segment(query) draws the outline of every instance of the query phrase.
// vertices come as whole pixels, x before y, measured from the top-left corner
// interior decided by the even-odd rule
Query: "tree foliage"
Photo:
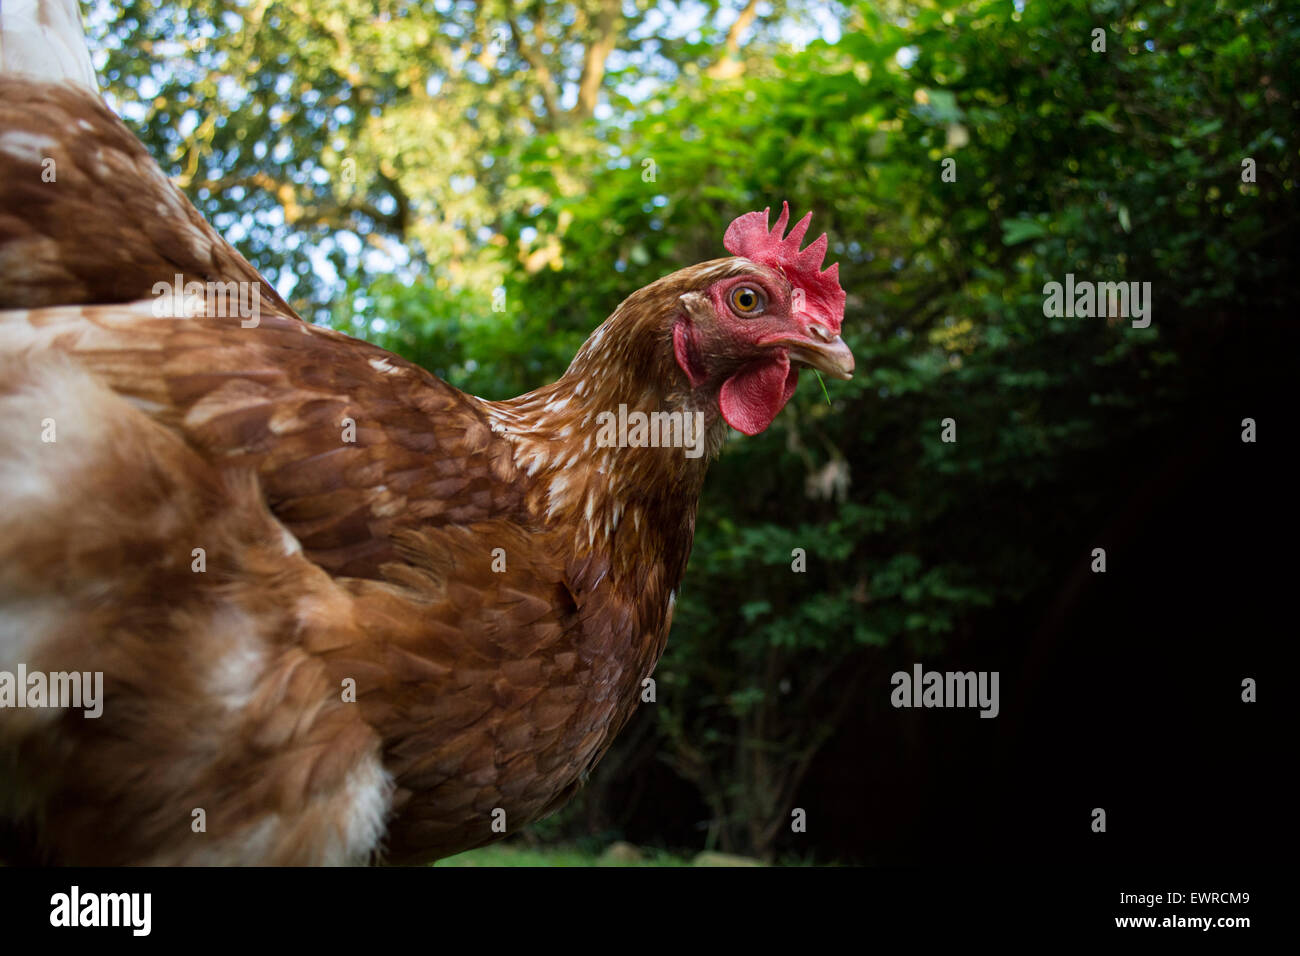
[[[788,409],[763,436],[730,442],[713,471],[652,717],[655,751],[698,790],[721,846],[766,854],[779,850],[808,767],[894,651],[927,658],[966,639],[982,613],[1042,594],[1071,569],[1043,556],[1077,543],[1123,476],[1123,454],[1162,432],[1211,381],[1215,343],[1228,329],[1293,307],[1289,270],[1297,245],[1296,75],[1300,30],[1295,8],[1266,0],[1036,2],[860,3],[836,9],[840,30],[805,45],[786,42],[801,8],[748,4],[756,24],[728,35],[731,18],[706,5],[701,29],[661,41],[645,31],[662,9],[645,4],[402,4],[252,3],[198,0],[184,7],[123,4],[108,76],[124,101],[149,91],[140,127],[207,212],[240,229],[254,257],[310,278],[310,249],[325,249],[342,289],[306,282],[298,297],[346,330],[376,338],[474,392],[498,398],[553,379],[589,331],[631,291],[679,266],[720,255],[724,225],[741,212],[786,201],[829,233],[849,299],[844,328],[861,370],[851,383],[830,383],[830,405],[808,375]],[[1065,277],[1153,283],[1152,325],[1137,329],[1126,317],[1052,318],[1044,314],[1044,285]],[[590,50],[612,43],[597,98],[581,93]],[[383,255],[351,254],[343,234],[356,235]],[[360,171],[351,192],[339,185],[345,159]],[[505,289],[505,312],[490,311],[495,288]],[[953,419],[957,442],[942,441],[943,420]],[[797,548],[807,554],[806,572],[791,570]]]

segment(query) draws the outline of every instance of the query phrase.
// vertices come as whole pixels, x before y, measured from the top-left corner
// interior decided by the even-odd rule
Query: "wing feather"
[[[395,535],[404,530],[505,519],[529,523],[512,457],[491,431],[479,403],[416,366],[371,344],[275,314],[248,330],[232,318],[156,318],[150,302],[0,312],[0,350],[29,352],[52,348],[72,356],[99,379],[178,434],[216,465],[250,468],[258,475],[266,503],[302,546],[309,559],[334,574],[383,580],[385,565],[399,558]]]

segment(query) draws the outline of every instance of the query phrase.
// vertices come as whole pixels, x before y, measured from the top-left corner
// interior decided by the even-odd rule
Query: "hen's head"
[[[724,245],[736,257],[702,264],[675,275],[693,287],[679,296],[671,327],[673,356],[692,389],[715,396],[725,422],[749,436],[764,431],[795,391],[799,365],[813,368],[835,378],[849,379],[854,368],[854,356],[840,337],[846,295],[838,282],[838,264],[821,269],[827,245],[825,234],[804,249],[799,248],[812,216],[810,212],[784,235],[789,218],[788,204],[783,204],[781,215],[769,230],[769,210],[749,213],[734,220],[725,232]]]

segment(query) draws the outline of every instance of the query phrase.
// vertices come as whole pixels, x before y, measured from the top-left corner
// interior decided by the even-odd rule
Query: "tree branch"
[[[547,114],[548,123],[554,124],[561,114],[558,104],[558,89],[548,64],[542,55],[525,41],[524,34],[513,13],[507,19],[516,48],[522,57],[536,76]],[[544,28],[539,14],[534,17],[534,33],[538,40],[544,39]]]
[[[725,50],[727,55],[734,58],[739,53],[741,37],[757,17],[758,0],[748,0],[747,5],[741,12],[730,28],[725,43]]]
[[[744,72],[744,67],[738,57],[742,35],[753,23],[757,16],[758,0],[749,0],[729,29],[724,45],[724,55],[707,72],[715,78],[728,78],[737,76]]]
[[[608,58],[617,44],[618,32],[617,27],[621,12],[620,0],[603,0],[597,11],[593,29],[594,35],[586,49],[579,85],[578,99],[571,113],[577,118],[585,119],[592,115],[597,104]]]

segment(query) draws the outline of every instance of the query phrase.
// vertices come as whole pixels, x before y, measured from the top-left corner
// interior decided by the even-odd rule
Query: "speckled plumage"
[[[513,832],[567,800],[629,717],[667,639],[677,587],[685,570],[704,471],[726,434],[717,391],[751,357],[704,345],[709,381],[693,382],[674,357],[675,325],[706,318],[709,287],[745,274],[789,290],[779,270],[738,257],[692,266],[634,293],[591,337],[560,381],[508,402],[480,401],[382,349],[302,322],[186,201],[121,124],[86,90],[0,75],[0,666],[104,672],[104,716],[0,709],[0,857],[69,864],[424,862],[499,838],[494,819]],[[703,413],[708,453],[692,460],[678,448],[596,448],[592,417],[620,405]],[[260,281],[260,322],[252,329],[221,315],[157,317],[149,289],[180,274],[188,280]],[[42,158],[56,157],[57,181],[41,180]],[[58,440],[41,438],[51,420]]]

